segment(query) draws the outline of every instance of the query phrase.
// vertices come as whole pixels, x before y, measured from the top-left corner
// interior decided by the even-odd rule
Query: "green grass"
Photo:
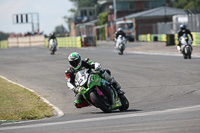
[[[3,48],[8,48],[8,41],[6,40],[2,40],[4,41],[0,41],[0,49]]]
[[[41,119],[46,117],[50,117],[54,115],[52,107],[45,103],[34,93],[27,90],[26,89],[19,86],[11,83],[1,78],[0,79],[0,120],[30,120]]]

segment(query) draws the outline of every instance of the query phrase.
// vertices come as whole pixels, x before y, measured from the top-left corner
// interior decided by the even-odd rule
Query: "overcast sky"
[[[40,31],[44,31],[45,34],[49,34],[50,32],[54,31],[55,27],[62,24],[67,29],[67,25],[64,21],[63,17],[66,16],[71,16],[71,14],[68,10],[72,8],[73,8],[73,4],[68,0],[0,0],[0,31],[2,31],[8,33],[14,32],[17,33],[24,33],[30,31],[31,33],[32,29],[32,25],[30,24],[13,24],[13,14],[17,14],[30,13],[36,12],[40,14],[39,15]]]

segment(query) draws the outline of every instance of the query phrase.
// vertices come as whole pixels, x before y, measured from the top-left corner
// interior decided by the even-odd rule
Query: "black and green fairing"
[[[79,89],[78,90],[80,94],[81,94],[85,97],[83,98],[86,98],[85,95],[87,92],[91,90],[94,86],[98,86],[105,85],[107,81],[103,79],[98,75],[100,74],[90,74],[90,75],[86,84],[88,85],[84,86],[86,85],[79,87]]]

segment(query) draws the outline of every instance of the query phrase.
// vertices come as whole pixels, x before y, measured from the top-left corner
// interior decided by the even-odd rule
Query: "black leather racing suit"
[[[115,39],[117,39],[119,35],[121,35],[126,38],[126,36],[125,32],[121,31],[117,32],[115,32]]]

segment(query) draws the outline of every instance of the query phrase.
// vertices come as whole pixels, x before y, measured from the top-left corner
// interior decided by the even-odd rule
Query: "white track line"
[[[61,110],[57,107],[50,103],[47,99],[43,98],[43,97],[33,90],[18,83],[12,81],[0,75],[0,77],[6,80],[11,83],[19,86],[28,90],[29,91],[34,93],[38,96],[46,103],[50,106],[52,106],[54,110],[55,110],[57,114],[56,113],[57,116],[55,117],[60,117],[64,115],[65,114],[61,111],[63,110]]]
[[[199,111],[200,109],[200,105],[198,105],[196,106],[185,107],[181,108],[169,109],[161,111],[155,111],[139,113],[130,114],[122,115],[108,116],[104,117],[92,118],[76,120],[66,121],[61,122],[47,123],[43,123],[31,125],[19,126],[3,127],[1,128],[0,126],[0,131],[3,130],[8,130],[21,129],[34,128],[50,126],[63,125],[76,123],[91,122],[107,120],[120,119],[124,118],[139,117],[150,116],[162,114],[179,113],[181,113],[189,111]]]

